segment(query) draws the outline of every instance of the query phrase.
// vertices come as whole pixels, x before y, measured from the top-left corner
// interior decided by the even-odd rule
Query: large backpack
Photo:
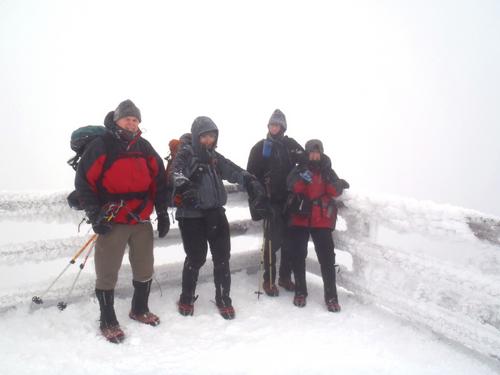
[[[66,162],[76,171],[79,162],[88,144],[98,137],[103,136],[107,131],[104,126],[94,125],[87,125],[79,128],[72,132],[71,136],[70,145],[71,149],[76,152],[76,155],[70,159]]]
[[[192,138],[190,133],[186,133],[179,138],[181,139],[171,139],[169,142],[169,146],[170,154],[164,158],[167,162],[166,168],[167,184],[167,189],[169,196],[169,207],[180,207],[182,204],[182,198],[180,194],[174,194],[175,189],[173,185],[173,179],[172,175],[173,171],[173,163],[176,157],[178,152],[183,144],[191,143]]]
[[[73,131],[71,135],[70,146],[72,150],[76,152],[75,156],[68,160],[67,163],[76,171],[79,163],[83,154],[90,143],[97,138],[103,136],[107,133],[107,129],[103,126],[95,125],[87,125],[79,128]],[[83,208],[78,197],[76,190],[74,190],[68,195],[67,200],[70,207],[77,210],[82,210]]]

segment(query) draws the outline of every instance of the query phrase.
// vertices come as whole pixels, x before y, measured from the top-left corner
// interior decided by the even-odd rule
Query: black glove
[[[87,210],[86,212],[90,223],[92,224],[93,231],[97,234],[104,235],[111,231],[112,227],[111,223],[109,222],[105,211],[96,207]]]
[[[170,222],[168,214],[168,212],[164,211],[166,212],[158,212],[157,215],[157,229],[159,237],[159,238],[163,238],[168,234],[170,227]]]
[[[349,183],[345,180],[344,179],[340,179],[336,181],[334,185],[339,194],[341,194],[342,193],[344,189],[348,189],[350,187]]]
[[[181,173],[179,172],[177,173],[173,173],[173,179],[176,190],[182,190],[186,188],[190,183],[190,180]]]
[[[243,175],[243,180],[244,186],[247,191],[250,200],[254,200],[260,196],[265,196],[265,189],[255,176],[247,172],[246,171]]]
[[[185,190],[181,193],[182,199],[182,203],[183,207],[196,207],[198,203],[198,194],[197,189],[193,188],[194,187],[189,187],[189,188]]]

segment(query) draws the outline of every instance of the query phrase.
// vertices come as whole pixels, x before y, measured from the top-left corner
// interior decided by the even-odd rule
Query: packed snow
[[[244,193],[231,193],[227,213],[232,225],[232,266],[233,270],[232,295],[236,313],[235,321],[225,321],[218,314],[215,306],[210,260],[202,269],[194,317],[183,317],[177,313],[175,304],[180,292],[180,275],[184,255],[175,223],[166,239],[155,241],[156,280],[150,299],[150,309],[161,317],[162,323],[159,327],[143,326],[128,318],[132,290],[129,263],[125,256],[117,289],[116,308],[118,318],[127,336],[123,345],[110,344],[100,336],[98,328],[98,305],[92,293],[94,277],[92,260],[83,269],[72,295],[67,295],[78,272],[79,259],[44,297],[45,304],[37,307],[31,303],[31,296],[41,295],[64,267],[77,249],[91,235],[86,223],[76,232],[82,215],[66,208],[63,194],[4,194],[0,199],[0,212],[5,230],[0,245],[0,332],[1,374],[118,374],[305,374],[366,374],[495,374],[500,372],[500,361],[492,352],[500,347],[500,287],[499,276],[500,252],[496,243],[476,238],[467,223],[482,218],[481,214],[473,211],[392,197],[370,197],[346,194],[335,236],[342,312],[338,314],[327,313],[322,300],[322,282],[318,276],[312,243],[309,249],[309,295],[307,307],[299,309],[292,305],[292,294],[282,290],[279,298],[257,297],[261,240],[259,224],[250,222]],[[50,225],[32,215],[42,209]],[[57,301],[69,302],[63,312],[56,308]],[[21,235],[23,226],[36,235]]]

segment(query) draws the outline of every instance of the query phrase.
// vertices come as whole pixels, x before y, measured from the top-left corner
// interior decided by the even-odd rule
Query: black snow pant
[[[264,220],[264,251],[263,255],[264,259],[264,269],[263,278],[265,282],[272,281],[272,284],[275,284],[276,276],[276,252],[281,249],[281,258],[279,270],[279,279],[291,279],[292,266],[289,253],[287,237],[288,235],[287,217],[283,212],[283,204],[272,203],[272,215]],[[270,255],[270,249],[272,250]]]
[[[182,291],[180,299],[180,303],[193,303],[200,268],[206,263],[208,244],[212,255],[216,303],[218,304],[222,302],[226,305],[231,305],[231,301],[229,296],[231,280],[229,263],[230,255],[230,236],[229,225],[223,208],[208,210],[204,211],[204,216],[199,218],[178,218],[179,226],[186,255],[183,269],[182,280]]]
[[[324,295],[325,301],[332,299],[338,300],[337,294],[335,268],[335,259],[334,244],[332,236],[332,231],[328,228],[310,228],[293,226],[289,228],[290,251],[296,285],[294,294],[307,296],[306,274],[305,263],[308,252],[308,244],[309,236],[311,235],[319,263],[320,263],[321,273],[324,285]]]

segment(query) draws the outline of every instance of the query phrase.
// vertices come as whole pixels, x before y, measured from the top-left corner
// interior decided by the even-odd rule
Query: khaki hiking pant
[[[119,269],[120,269],[127,244],[129,245],[129,258],[133,276],[133,280],[141,282],[147,281],[151,279],[154,271],[153,266],[154,262],[153,247],[153,230],[151,222],[132,225],[122,224],[112,224],[112,230],[104,235],[99,235],[96,241],[95,252],[96,289],[107,290],[111,290],[115,288],[117,282]]]

